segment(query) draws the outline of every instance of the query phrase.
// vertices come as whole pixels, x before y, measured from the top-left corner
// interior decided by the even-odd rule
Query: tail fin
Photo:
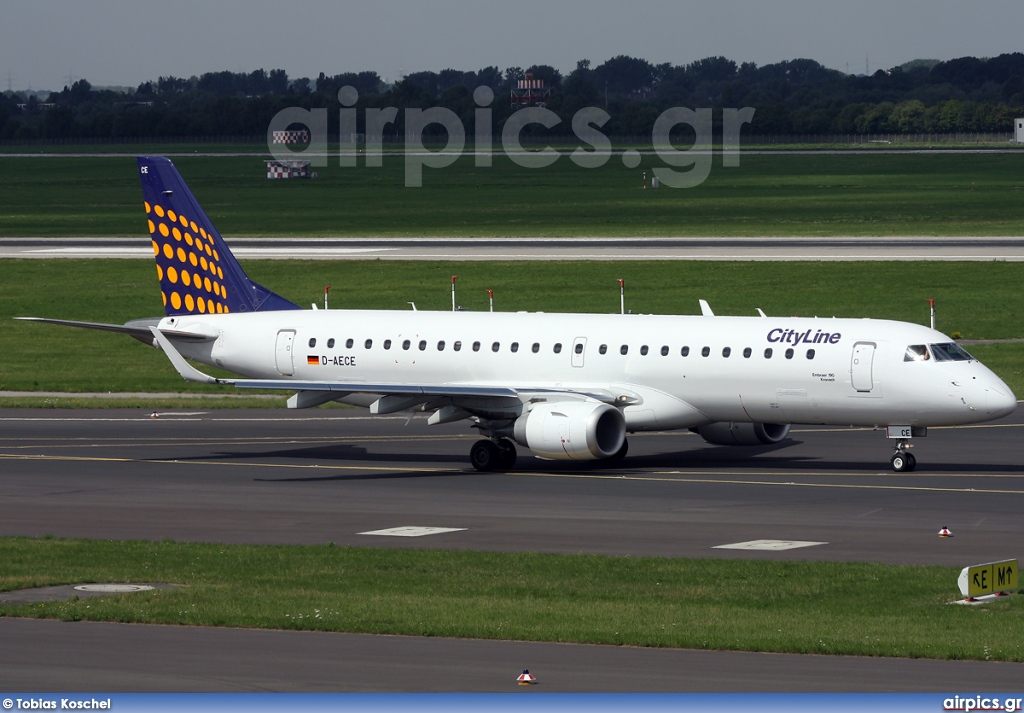
[[[197,314],[212,314],[301,309],[300,307],[249,279],[171,162],[166,157],[139,157],[138,161],[148,223],[166,315]]]

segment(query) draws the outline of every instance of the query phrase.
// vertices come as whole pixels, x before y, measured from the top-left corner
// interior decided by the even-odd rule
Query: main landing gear
[[[474,443],[470,451],[470,461],[475,469],[482,472],[505,471],[510,469],[514,466],[517,456],[515,445],[510,439],[500,438],[496,440],[480,440]]]

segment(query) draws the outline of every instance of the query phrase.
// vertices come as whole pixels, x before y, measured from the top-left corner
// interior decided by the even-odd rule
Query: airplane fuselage
[[[314,382],[510,386],[522,392],[541,390],[608,394],[618,399],[629,431],[694,428],[714,422],[792,423],[867,426],[898,424],[927,427],[988,421],[1011,412],[1017,406],[1011,390],[978,360],[907,360],[908,346],[953,344],[949,337],[920,325],[884,320],[850,319],[393,311],[297,310],[250,314],[190,315],[163,318],[160,328],[218,335],[204,342],[175,341],[184,356],[252,378]],[[367,406],[375,396],[355,393],[340,400]]]

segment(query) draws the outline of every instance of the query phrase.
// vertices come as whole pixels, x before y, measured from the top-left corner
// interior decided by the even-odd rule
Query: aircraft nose
[[[1011,390],[1002,382],[999,380],[997,384],[989,384],[985,386],[985,404],[988,414],[995,418],[1006,416],[1013,412],[1017,406],[1017,402],[1015,397]]]

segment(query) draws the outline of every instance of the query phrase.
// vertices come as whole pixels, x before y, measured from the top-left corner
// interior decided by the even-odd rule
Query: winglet
[[[172,364],[185,381],[189,382],[228,385],[234,384],[236,380],[226,379],[221,379],[204,374],[190,365],[161,331],[152,325],[149,329],[153,336]]]

